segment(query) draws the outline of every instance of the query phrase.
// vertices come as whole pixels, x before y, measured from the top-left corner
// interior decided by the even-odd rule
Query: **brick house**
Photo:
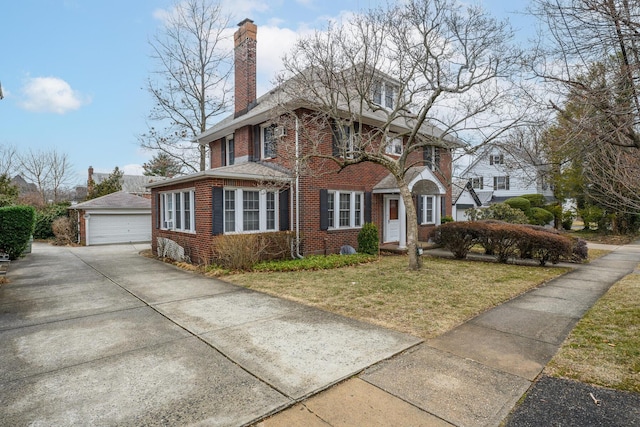
[[[307,173],[294,176],[292,162],[286,151],[304,137],[294,125],[276,126],[273,119],[277,103],[275,90],[256,99],[256,59],[257,27],[248,19],[240,23],[235,35],[235,109],[233,113],[199,136],[196,141],[210,148],[210,170],[147,185],[152,191],[152,244],[156,251],[158,238],[172,239],[187,250],[194,262],[208,262],[217,238],[226,234],[291,231],[300,239],[295,251],[300,255],[337,253],[343,245],[357,246],[357,236],[364,222],[372,222],[377,225],[381,243],[394,242],[401,248],[406,247],[406,221],[405,208],[395,180],[383,166],[369,162],[354,164],[340,170],[337,165],[319,160],[310,160]],[[427,241],[430,232],[444,215],[451,215],[451,149],[438,142],[413,153],[409,163],[413,165],[406,174],[417,207],[420,241]],[[330,129],[317,144],[330,155],[336,144]],[[358,126],[376,127],[375,115],[359,118]],[[387,146],[390,157],[402,149],[402,141]]]

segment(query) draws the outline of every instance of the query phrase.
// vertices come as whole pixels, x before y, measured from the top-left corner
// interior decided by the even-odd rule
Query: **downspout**
[[[302,259],[303,257],[300,253],[300,225],[299,227],[300,220],[299,197],[300,197],[299,186],[299,120],[296,114],[295,123],[295,191],[295,250],[295,254],[296,258]]]

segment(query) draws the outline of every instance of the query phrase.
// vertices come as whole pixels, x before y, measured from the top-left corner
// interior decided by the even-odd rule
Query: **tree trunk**
[[[421,266],[421,260],[417,253],[418,231],[417,214],[412,195],[407,183],[406,182],[403,177],[396,177],[401,196],[405,206],[406,220],[407,244],[409,263],[408,268],[411,270],[418,270]]]

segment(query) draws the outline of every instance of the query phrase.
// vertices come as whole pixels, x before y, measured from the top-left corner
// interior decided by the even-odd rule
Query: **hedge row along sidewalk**
[[[549,261],[555,264],[563,260],[581,262],[587,258],[588,254],[585,241],[581,239],[575,239],[561,233],[556,230],[538,226],[504,223],[506,222],[485,220],[486,221],[460,222],[447,223],[437,227],[434,234],[434,241],[453,253],[456,258],[464,259],[472,247],[476,245],[482,245],[487,255],[495,255],[499,262],[506,263],[509,259],[517,256],[521,258],[536,259],[544,266]]]

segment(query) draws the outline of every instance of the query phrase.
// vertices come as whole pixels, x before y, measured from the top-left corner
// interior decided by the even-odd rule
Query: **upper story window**
[[[483,188],[483,177],[476,177],[470,179],[470,182],[473,189],[477,189],[482,190]]]
[[[489,156],[489,159],[490,165],[500,165],[504,164],[504,155],[502,154],[494,153]]]
[[[384,107],[388,109],[392,109],[396,106],[398,98],[398,93],[399,91],[398,86],[386,81],[378,80],[373,83],[372,90],[372,100],[374,103]]]
[[[235,152],[234,139],[234,135],[230,135],[223,139],[223,165],[233,165],[235,161]]]
[[[332,126],[332,155],[334,156],[348,158],[353,158],[355,150],[354,143],[355,136],[351,124],[342,124],[334,123]],[[359,124],[354,122],[353,127],[357,129],[359,128]]]
[[[391,136],[387,136],[387,144],[385,150],[386,154],[395,155],[401,155],[403,152],[403,142],[401,137],[394,136],[390,135]]]
[[[194,205],[195,189],[163,193],[160,194],[160,221],[162,229],[190,232],[195,232],[195,215],[193,207]]]
[[[423,157],[424,157],[425,166],[429,167],[432,171],[436,171],[438,169],[440,162],[440,158],[441,154],[440,151],[440,147],[429,145],[424,147]]]
[[[261,145],[261,158],[264,159],[275,158],[277,155],[277,142],[279,138],[285,135],[285,130],[283,127],[272,124],[265,126],[261,127],[260,137]]]

